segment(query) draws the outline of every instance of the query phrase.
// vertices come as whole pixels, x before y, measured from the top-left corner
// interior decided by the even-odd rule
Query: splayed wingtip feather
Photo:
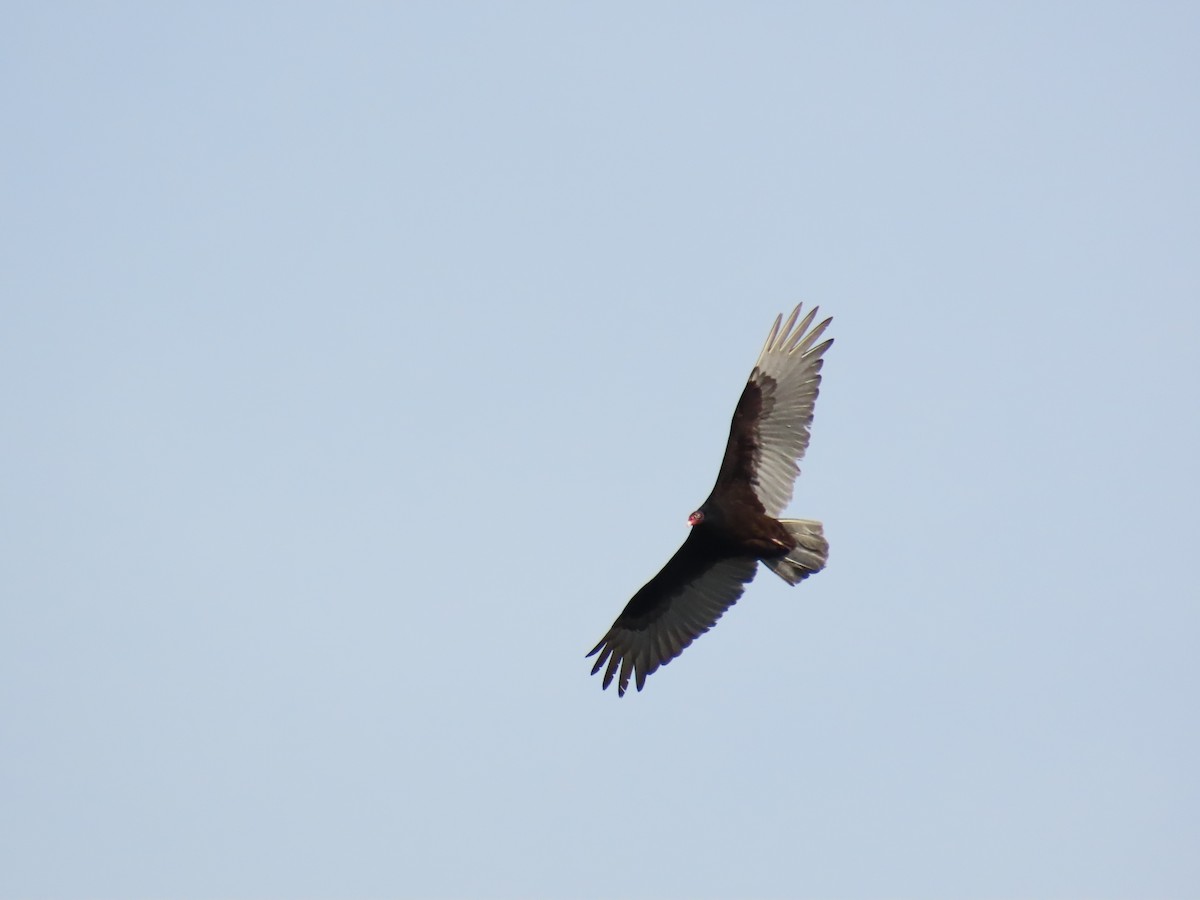
[[[792,353],[801,340],[804,336],[806,331],[817,314],[819,307],[812,308],[794,331],[785,335],[786,340],[781,345],[779,349],[788,354]]]

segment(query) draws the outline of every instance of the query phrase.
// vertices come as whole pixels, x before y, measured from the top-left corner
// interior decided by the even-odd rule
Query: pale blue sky
[[[1194,897],[1200,884],[1200,593],[1193,565],[1200,542],[1200,8],[1191,3],[985,4],[9,4],[0,27],[1,182],[0,303],[0,897],[922,897]],[[794,590],[765,572],[717,627],[631,697],[602,692],[584,657],[633,593],[673,552],[716,473],[733,406],[774,315],[802,300],[836,317],[811,447],[791,512],[826,521],[831,566]]]

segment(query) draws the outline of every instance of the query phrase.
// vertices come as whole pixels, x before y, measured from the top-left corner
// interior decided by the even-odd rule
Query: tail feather
[[[786,527],[795,542],[795,546],[786,556],[763,560],[764,564],[789,584],[794,585],[810,575],[820,571],[826,564],[828,557],[828,544],[824,536],[822,523],[816,520],[796,519],[779,519],[780,523]]]

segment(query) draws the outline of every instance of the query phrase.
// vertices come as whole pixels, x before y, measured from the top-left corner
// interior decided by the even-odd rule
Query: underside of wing
[[[803,458],[808,445],[814,408],[819,391],[824,354],[833,343],[832,339],[817,343],[832,320],[828,318],[810,329],[818,311],[815,307],[800,321],[801,306],[797,306],[786,321],[777,318],[735,410],[725,456],[717,482],[717,488],[734,489],[748,485],[767,515],[777,518],[791,500],[795,480],[799,474],[798,461]]]
[[[618,675],[618,693],[623,696],[633,674],[639,691],[643,688],[646,677],[676,657],[699,636],[710,629],[727,609],[735,603],[754,576],[757,563],[752,557],[713,558],[699,532],[695,530],[661,571],[634,596],[608,632],[588,656],[598,655],[592,674],[605,667],[603,687],[607,688]]]

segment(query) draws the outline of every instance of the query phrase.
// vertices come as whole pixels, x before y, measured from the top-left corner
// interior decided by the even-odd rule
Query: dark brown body
[[[722,465],[712,492],[698,511],[704,517],[693,529],[710,530],[714,544],[728,547],[731,555],[747,555],[761,560],[784,555],[795,546],[795,542],[786,528],[775,518],[767,515],[752,486],[762,450],[755,426],[763,410],[764,391],[773,392],[775,385],[771,379],[761,379],[747,383],[735,409]]]

